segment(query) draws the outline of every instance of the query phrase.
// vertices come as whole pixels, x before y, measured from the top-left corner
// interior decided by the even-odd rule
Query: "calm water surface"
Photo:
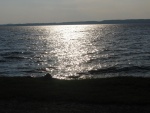
[[[40,26],[10,26],[0,27],[0,76],[42,76],[47,73],[51,73],[54,78],[64,79],[77,78],[87,78],[91,77],[100,78],[118,76],[135,76],[150,77],[150,24],[135,24],[131,25],[74,25]]]

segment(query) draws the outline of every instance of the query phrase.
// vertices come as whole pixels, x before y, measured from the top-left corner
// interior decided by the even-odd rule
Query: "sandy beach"
[[[97,79],[75,80],[67,80],[47,79],[40,77],[41,78],[21,77],[0,77],[0,90],[1,88],[0,97],[0,113],[20,113],[18,112],[26,113],[42,113],[40,112],[47,113],[76,113],[78,112],[83,113],[85,112],[92,113],[146,113],[150,112],[150,91],[149,87],[150,83],[150,78],[120,77],[109,78]]]

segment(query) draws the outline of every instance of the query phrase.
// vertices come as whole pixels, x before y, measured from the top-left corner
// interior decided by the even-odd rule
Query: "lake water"
[[[101,78],[119,76],[133,76],[150,77],[150,24],[136,24],[110,25],[106,24],[102,25],[100,24],[98,25],[68,25],[46,26],[1,26],[0,29],[0,76],[30,76],[37,77],[45,75],[47,73],[51,73],[54,78],[64,79],[79,78],[90,78],[88,77]]]

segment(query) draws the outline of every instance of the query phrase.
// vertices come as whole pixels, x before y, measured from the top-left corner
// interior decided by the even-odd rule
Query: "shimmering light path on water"
[[[138,24],[139,25],[133,24],[129,25],[71,25],[49,26],[22,26],[0,27],[0,76],[42,76],[47,73],[52,73],[53,77],[63,79],[77,78],[100,77],[125,76],[140,76],[149,77],[150,73],[150,43],[150,25]]]

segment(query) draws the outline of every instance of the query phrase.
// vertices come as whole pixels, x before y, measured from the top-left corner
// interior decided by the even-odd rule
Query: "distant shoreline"
[[[66,22],[52,23],[30,23],[16,24],[1,24],[0,26],[35,26],[50,25],[79,25],[94,24],[150,24],[150,19],[127,19],[125,20],[110,20],[96,21],[84,21],[70,22]]]

